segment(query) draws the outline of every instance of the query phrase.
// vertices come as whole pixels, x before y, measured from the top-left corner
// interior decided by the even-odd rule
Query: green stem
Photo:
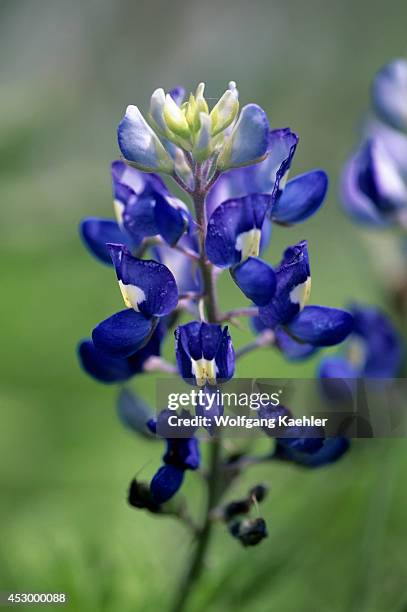
[[[201,191],[198,184],[197,190],[192,196],[195,208],[198,227],[199,227],[199,256],[200,254],[199,264],[202,276],[204,291],[205,308],[208,322],[217,322],[219,318],[217,299],[216,287],[212,264],[206,259],[205,247],[206,225],[207,225],[205,199],[206,197],[206,191]]]
[[[188,599],[203,570],[207,551],[209,546],[212,533],[213,523],[211,515],[219,500],[219,483],[222,448],[220,436],[210,440],[210,456],[207,483],[207,500],[203,524],[200,530],[193,556],[188,564],[188,568],[177,594],[171,612],[182,612],[185,608]],[[197,221],[199,228],[199,263],[202,275],[206,315],[208,322],[216,323],[219,319],[216,289],[212,264],[207,260],[205,250],[206,216],[205,198],[207,193],[201,189],[199,168],[196,168],[196,192],[192,195],[195,208]]]
[[[188,599],[196,583],[200,577],[203,569],[206,555],[212,533],[213,523],[211,519],[211,515],[213,510],[217,504],[219,491],[218,486],[219,470],[221,455],[221,442],[219,438],[211,439],[211,450],[208,483],[208,492],[206,509],[204,523],[200,532],[192,560],[177,594],[172,608],[172,612],[182,612],[185,608]]]

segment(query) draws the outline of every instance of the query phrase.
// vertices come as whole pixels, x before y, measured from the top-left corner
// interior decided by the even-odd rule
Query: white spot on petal
[[[126,285],[121,281],[119,281],[119,285],[125,304],[128,308],[132,308],[139,313],[139,305],[147,299],[144,292],[140,287],[133,285]]]
[[[123,215],[125,208],[124,204],[120,201],[116,199],[115,199],[113,203],[113,206],[116,219],[118,224],[120,228],[123,228]]]
[[[207,381],[211,384],[216,384],[216,379],[217,369],[215,359],[209,360],[202,358],[198,360],[191,359],[192,374],[193,372],[198,386],[204,386]]]
[[[254,228],[250,230],[242,233],[238,235],[236,240],[235,247],[237,251],[241,251],[241,260],[243,261],[250,257],[257,257],[259,254],[261,235],[261,229]]]
[[[298,304],[301,311],[305,306],[308,303],[311,291],[311,277],[308,277],[304,283],[298,285],[291,291],[289,296],[290,300],[293,304]]]

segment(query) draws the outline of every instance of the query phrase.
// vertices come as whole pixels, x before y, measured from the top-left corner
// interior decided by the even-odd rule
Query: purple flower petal
[[[171,465],[165,465],[160,468],[154,476],[150,485],[150,489],[155,502],[159,504],[163,504],[173,497],[181,487],[184,477],[184,471]]]
[[[317,348],[311,344],[307,343],[299,342],[296,340],[281,327],[277,327],[275,331],[276,337],[276,344],[286,359],[293,361],[297,361],[308,358],[316,352]]]
[[[268,264],[260,259],[254,257],[250,257],[230,270],[234,280],[246,297],[259,306],[264,306],[270,302],[276,290],[276,275],[272,267]]]
[[[310,272],[307,242],[303,241],[286,249],[282,260],[280,264],[275,270],[277,283],[274,295],[270,303],[259,309],[259,315],[264,325],[270,328],[274,328],[278,325],[287,323],[293,319],[300,311],[308,300],[310,288]]]
[[[95,347],[111,356],[121,358],[125,358],[137,352],[147,341],[153,327],[153,320],[145,318],[142,314],[131,309],[126,309],[115,314],[98,324],[94,329],[92,333],[92,337]]]
[[[188,382],[195,380],[200,387],[208,381],[211,385],[216,381],[228,380],[234,375],[235,357],[231,339],[227,327],[223,328],[219,325],[194,321],[178,327],[175,332],[175,346],[177,362],[181,376]]]
[[[178,292],[175,280],[171,272],[163,265],[152,260],[143,260],[133,257],[125,246],[111,244],[109,248],[121,290],[127,306],[135,309],[147,317],[168,315],[178,305]]]
[[[250,256],[258,256],[260,247],[261,231],[267,210],[272,201],[271,196],[255,194],[241,198],[229,200],[223,203],[215,210],[208,223],[206,242],[206,252],[211,262],[220,267],[229,267]]]
[[[318,346],[329,346],[338,344],[344,340],[351,332],[353,327],[353,318],[351,314],[343,310],[319,306],[306,306],[303,311],[287,325],[288,330],[298,340]]]
[[[134,374],[133,369],[127,358],[116,358],[97,349],[91,339],[82,341],[79,345],[78,350],[79,360],[83,369],[92,377],[100,382],[107,383],[117,383],[126,381]]]
[[[269,126],[266,114],[257,104],[249,104],[242,108],[238,121],[233,128],[229,141],[224,148],[218,160],[218,166],[224,170],[230,168],[252,164],[267,153]]]
[[[403,357],[402,341],[400,335],[388,317],[377,308],[354,305],[350,310],[354,318],[354,326],[353,333],[350,339],[350,347],[356,339],[361,353],[361,361],[359,365],[362,375],[369,378],[392,378],[398,376],[401,368]]]
[[[273,195],[276,199],[283,187],[283,178],[289,170],[299,138],[287,128],[270,131],[268,135],[268,155],[262,162],[242,168],[232,169],[222,174],[208,194],[207,199],[207,205],[208,217],[223,202],[229,199],[242,197],[256,193]]]
[[[325,198],[328,186],[328,178],[325,172],[321,170],[315,170],[296,177],[288,182],[281,196],[273,206],[270,213],[273,221],[285,224],[291,224],[301,222],[315,213],[321,206]]]
[[[383,67],[377,74],[374,80],[372,88],[372,96],[375,109],[382,119],[398,130],[407,131],[407,61],[399,57]]]
[[[80,234],[84,243],[90,252],[100,261],[108,265],[112,265],[110,254],[107,247],[107,243],[116,242],[125,242],[130,246],[130,240],[127,241],[126,233],[122,231],[116,221],[91,217],[82,220],[80,227]],[[137,246],[133,244],[131,246]]]

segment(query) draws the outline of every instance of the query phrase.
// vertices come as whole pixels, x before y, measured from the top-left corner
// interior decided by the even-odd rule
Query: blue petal
[[[101,382],[109,383],[112,382],[122,382],[143,371],[145,361],[151,356],[156,356],[160,355],[160,348],[165,332],[165,328],[163,324],[159,322],[148,342],[141,348],[137,352],[126,358],[117,358],[97,349],[91,340],[86,340],[81,342],[78,348],[79,359],[84,370],[90,375]]]
[[[122,358],[128,357],[140,349],[146,342],[152,331],[153,325],[153,320],[145,318],[142,314],[131,309],[126,309],[115,314],[98,324],[94,329],[92,333],[92,338],[96,348],[112,356]]]
[[[80,228],[80,233],[83,240],[90,252],[99,260],[108,265],[112,265],[110,254],[107,247],[107,243],[116,242],[126,242],[126,235],[121,230],[116,222],[112,220],[89,217],[81,221]]]
[[[114,161],[111,166],[114,202],[117,216],[128,233],[139,243],[145,236],[153,236],[159,233],[156,220],[155,208],[156,198],[170,196],[166,186],[158,174],[142,172],[121,161]]]
[[[340,188],[341,194],[341,198],[344,209],[355,221],[365,224],[374,225],[382,225],[388,223],[370,197],[363,192],[359,184],[360,164],[360,152],[351,157],[345,165],[342,175]]]
[[[377,74],[374,80],[372,90],[373,103],[377,112],[383,119],[396,129],[407,131],[407,60],[399,58],[394,60],[382,68]]]
[[[184,325],[178,327],[179,340],[186,353],[196,361],[202,358],[209,360],[213,359],[219,349],[222,338],[222,329],[220,325],[216,324],[211,324],[203,322],[193,321]]]
[[[175,331],[175,348],[178,367],[181,375],[185,380],[189,381],[194,378],[193,368],[191,360],[198,361],[202,359],[209,361],[215,360],[217,370],[216,375],[217,380],[227,380],[231,378],[234,372],[235,358],[231,339],[227,327],[223,328],[219,325],[200,322],[196,321],[191,322],[178,327]]]
[[[286,187],[281,196],[273,206],[270,213],[273,221],[285,224],[297,223],[303,221],[315,213],[321,206],[325,198],[328,186],[328,178],[325,172],[321,170],[315,170],[296,177],[288,182]]]
[[[165,465],[160,468],[154,476],[150,485],[150,489],[155,502],[159,504],[163,504],[173,497],[181,487],[184,477],[184,471],[170,465]]]
[[[113,357],[97,349],[91,340],[83,340],[78,347],[78,355],[82,368],[91,376],[97,380],[104,383],[114,383],[123,382],[129,379],[134,373],[132,366],[127,359],[122,359]]]
[[[271,176],[273,183],[267,191],[272,192],[277,195],[285,188],[284,184],[289,172],[291,165],[298,143],[298,136],[288,128],[283,128],[270,131],[269,136],[269,141],[268,145],[269,153],[267,159],[269,170],[271,170]]]
[[[256,315],[250,318],[250,325],[254,333],[260,333],[270,328],[265,324],[264,324],[260,317],[261,316]]]
[[[260,254],[265,251],[268,247],[270,243],[272,234],[272,224],[270,220],[266,217],[261,228],[260,252]]]
[[[142,372],[146,361],[152,356],[159,356],[161,353],[161,345],[166,333],[166,328],[161,319],[156,326],[148,342],[144,345],[135,353],[128,358],[134,373],[135,374]]]
[[[147,427],[147,423],[152,415],[150,408],[146,402],[139,396],[126,389],[122,389],[119,394],[117,402],[117,410],[120,421],[122,422],[124,426],[146,437],[150,438],[151,436]]]
[[[111,171],[113,191],[114,198],[116,196],[117,190],[121,187],[125,187],[129,191],[123,193],[139,195],[147,190],[159,191],[161,194],[167,192],[167,188],[159,175],[151,173],[147,174],[130,166],[122,160],[115,160],[111,165]]]
[[[276,450],[275,452],[277,457],[291,458],[300,457],[304,455],[311,455],[317,452],[322,448],[324,441],[324,433],[322,427],[310,426],[293,426],[286,430],[287,437],[276,438],[277,444]]]
[[[270,303],[259,309],[259,315],[262,321],[267,327],[274,328],[279,324],[283,324],[287,323],[295,317],[299,312],[303,305],[302,301],[306,294],[310,276],[310,272],[307,242],[303,241],[286,249],[282,261],[275,271],[277,283],[274,296]]]
[[[139,243],[146,237],[156,236],[159,232],[156,221],[155,208],[156,198],[152,193],[135,197],[129,201],[123,213],[123,226],[132,237]]]
[[[378,309],[371,307],[366,307],[354,305],[350,310],[354,318],[354,327],[351,342],[353,338],[358,339],[361,344],[363,353],[362,358],[363,360],[360,366],[363,376],[370,378],[392,378],[399,375],[403,359],[403,345],[400,335],[388,317]]]
[[[272,267],[268,264],[260,259],[253,257],[249,257],[248,259],[231,269],[232,276],[235,282],[246,296],[258,306],[264,306],[270,302],[276,290],[276,276]]]
[[[361,147],[359,155],[359,168],[358,183],[360,188],[363,192],[375,205],[383,214],[391,213],[407,204],[407,187],[396,164],[382,142],[379,140],[370,139]]]
[[[143,238],[160,234],[166,242],[172,245],[176,244],[179,240],[184,232],[188,229],[191,217],[186,205],[182,201],[167,194],[154,191],[149,184],[141,195],[130,200],[123,212],[123,224],[127,231],[139,241]]]
[[[318,346],[329,346],[338,344],[344,340],[351,332],[353,327],[353,318],[351,314],[343,310],[319,306],[306,306],[302,312],[287,325],[289,332],[298,340]]]
[[[387,151],[402,175],[405,177],[407,176],[407,134],[398,131],[378,120],[370,119],[365,126],[365,133],[367,138],[380,141]]]
[[[109,248],[118,279],[122,283],[121,290],[127,292],[127,297],[132,307],[147,317],[168,315],[178,305],[178,292],[175,280],[171,272],[163,265],[152,260],[143,260],[133,257],[125,246],[111,244]]]
[[[242,197],[253,193],[269,194],[277,197],[284,184],[280,184],[289,169],[298,143],[298,137],[288,128],[269,131],[268,139],[268,155],[263,161],[247,167],[232,169],[222,174],[209,192],[206,201],[208,216],[223,202],[229,199]]]
[[[170,90],[169,93],[172,98],[176,103],[180,107],[182,103],[186,92],[184,88],[180,86],[177,86]]]
[[[170,199],[157,194],[155,198],[155,205],[154,209],[156,225],[159,233],[169,245],[173,246],[177,243],[188,227],[190,215],[181,205],[182,203],[174,198]],[[180,206],[176,206],[179,202]]]
[[[154,171],[160,171],[171,173],[173,169],[173,162],[154,132],[145,120],[136,106],[128,106],[124,117],[120,123],[118,129],[118,144],[125,159],[133,163],[138,169],[149,172]]]
[[[349,439],[342,437],[335,438],[325,438],[320,449],[313,452],[300,452],[296,449],[291,448],[289,445],[285,444],[286,439],[278,439],[276,450],[275,458],[286,460],[307,467],[312,468],[321,467],[328,464],[333,463],[340,459],[348,450],[350,446]]]
[[[276,337],[276,344],[286,359],[294,361],[305,359],[313,355],[317,351],[316,347],[311,344],[298,342],[281,327],[277,327],[275,331]]]
[[[267,210],[271,203],[271,196],[255,194],[241,198],[229,200],[218,206],[209,220],[206,239],[206,249],[207,255],[211,262],[220,267],[228,267],[241,261],[243,253],[244,243],[251,238],[247,233],[256,230],[261,231]]]
[[[235,354],[232,342],[232,340],[227,327],[225,327],[222,332],[222,338],[220,346],[215,358],[217,370],[217,380],[221,382],[229,380],[233,377],[235,369]]]
[[[220,154],[219,163],[219,167],[224,169],[242,166],[253,163],[266,154],[268,146],[268,140],[269,126],[266,114],[257,104],[250,104],[243,107],[238,120],[232,131],[229,143],[226,144],[224,152]]]
[[[183,470],[195,470],[199,468],[200,462],[200,457],[199,444],[197,438],[193,437],[188,438],[177,438],[167,439],[167,450],[163,457],[163,460],[167,465],[171,465]]]

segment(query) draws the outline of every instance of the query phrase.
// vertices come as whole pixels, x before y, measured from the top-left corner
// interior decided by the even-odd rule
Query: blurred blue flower
[[[407,60],[403,58],[397,58],[389,63],[379,70],[374,79],[372,87],[372,98],[374,107],[378,115],[387,123],[396,129],[407,132]]]
[[[401,369],[403,357],[403,346],[401,336],[387,316],[377,308],[369,306],[353,305],[350,309],[354,322],[353,330],[344,347],[345,353],[341,355],[325,357],[321,362],[319,368],[319,377],[324,378],[350,379],[355,378],[393,378],[398,376]]]
[[[407,211],[407,173],[405,177],[385,139],[377,137],[366,140],[347,163],[343,172],[341,186],[343,204],[346,211],[357,221],[374,225],[384,225],[398,222]],[[400,137],[400,144],[407,150],[407,138]]]
[[[396,224],[407,226],[407,60],[396,59],[379,70],[374,79],[372,87],[372,104],[375,116],[369,117],[364,126],[361,142],[344,167],[341,183],[341,197],[344,208],[356,221],[366,224],[381,226]]]

